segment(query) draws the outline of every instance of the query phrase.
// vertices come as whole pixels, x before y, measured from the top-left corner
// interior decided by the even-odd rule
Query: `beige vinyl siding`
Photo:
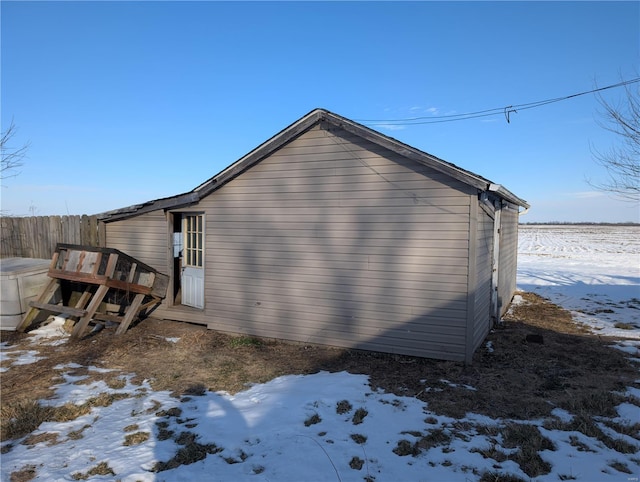
[[[105,224],[106,237],[106,247],[117,249],[147,264],[163,274],[170,274],[167,264],[168,254],[167,221],[163,211],[154,211],[139,216]]]
[[[493,247],[493,232],[494,220],[486,213],[481,209],[478,210],[477,245],[477,258],[476,262],[477,276],[477,283],[475,293],[473,320],[474,318],[473,341],[473,351],[483,342],[491,327],[491,282]]]
[[[470,188],[439,173],[341,131],[331,132],[315,127],[202,200],[197,208],[206,212],[205,313],[211,320],[210,329],[317,343],[459,360],[464,359],[467,310],[466,301]]]
[[[504,314],[508,308],[516,289],[517,263],[518,227],[519,218],[518,207],[514,205],[509,205],[502,210],[502,223],[500,237],[500,252],[499,267],[500,271],[499,282],[499,301],[501,308],[500,316]]]

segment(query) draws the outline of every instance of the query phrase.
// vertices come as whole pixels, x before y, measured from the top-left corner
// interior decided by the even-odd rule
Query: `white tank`
[[[31,258],[2,258],[0,262],[0,329],[14,331],[21,321],[29,306],[29,301],[36,299],[49,281],[47,274],[51,260]]]

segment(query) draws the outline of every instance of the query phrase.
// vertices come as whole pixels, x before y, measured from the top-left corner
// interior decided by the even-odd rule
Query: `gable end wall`
[[[206,232],[205,310],[211,318],[210,328],[224,331],[315,343],[456,360],[464,360],[467,310],[469,187],[436,172],[339,130],[328,131],[315,127],[199,202],[206,215]]]

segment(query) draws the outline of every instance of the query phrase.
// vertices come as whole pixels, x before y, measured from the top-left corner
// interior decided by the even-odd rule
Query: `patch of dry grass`
[[[37,467],[34,465],[27,465],[20,469],[22,470],[15,471],[10,474],[10,482],[28,482],[32,480],[36,477],[37,473]]]
[[[402,365],[390,363],[386,371],[378,363],[372,373],[372,383],[399,394],[404,385],[406,395],[414,394],[428,402],[431,410],[457,418],[463,417],[467,412],[481,413],[489,416],[525,420],[540,417],[548,417],[554,406],[564,408],[569,411],[578,410],[597,416],[612,416],[612,410],[619,397],[610,392],[624,391],[626,386],[636,386],[637,370],[622,352],[607,346],[607,340],[586,334],[583,328],[572,322],[570,313],[529,292],[522,295],[528,303],[514,307],[510,318],[490,334],[487,341],[491,341],[493,348],[492,353],[482,346],[478,349],[470,366],[459,363],[417,359],[415,363]],[[543,343],[526,342],[529,335],[541,336]],[[423,391],[425,385],[431,387],[438,386],[439,391]],[[446,379],[459,386],[440,383],[440,379]],[[464,389],[462,385],[473,386],[476,391]],[[421,377],[426,380],[426,384],[417,384]],[[385,356],[373,353],[372,358]]]
[[[354,456],[349,463],[350,468],[354,469],[355,470],[361,470],[364,465],[364,460],[356,456]]]
[[[593,417],[615,417],[614,407],[622,401],[640,403],[620,395],[629,386],[637,386],[637,370],[623,353],[608,346],[609,340],[589,334],[572,320],[568,312],[531,293],[521,293],[526,303],[514,307],[508,319],[488,336],[494,350],[480,346],[470,366],[460,363],[245,337],[233,337],[190,324],[147,319],[117,337],[109,328],[87,338],[60,346],[32,346],[24,343],[28,335],[14,332],[2,332],[1,340],[25,349],[37,349],[44,359],[29,365],[15,366],[1,375],[2,413],[1,440],[18,439],[30,433],[46,420],[71,420],[89,412],[93,406],[104,406],[128,395],[116,391],[125,386],[124,373],[135,373],[134,383],[150,379],[153,390],[168,390],[181,398],[204,395],[207,390],[235,393],[246,388],[247,383],[263,383],[281,375],[344,371],[368,375],[373,389],[380,388],[400,396],[414,396],[428,403],[429,409],[437,414],[460,418],[471,412],[498,418],[526,421],[535,418],[547,418],[546,426],[561,430],[576,430],[602,441],[622,453],[632,453],[637,449],[621,438],[612,438],[599,429]],[[105,373],[84,369],[66,369],[84,377],[78,384],[101,380],[116,392],[104,393],[83,404],[52,408],[38,402],[53,395],[51,387],[61,381],[61,370],[53,368],[71,363],[114,370]],[[520,441],[511,442],[521,455],[520,465],[531,478],[546,472],[536,455],[546,444],[533,431]],[[156,470],[165,470],[216,452],[218,447],[202,445],[193,440],[185,443],[174,458],[157,466]],[[446,440],[438,441],[434,437],[447,434],[437,429],[412,441],[400,441],[394,451],[401,455],[413,455],[435,444],[447,444]],[[345,400],[335,406],[339,415],[349,414],[353,424],[361,423],[367,413]],[[532,430],[523,424],[511,427],[486,427],[487,436],[495,438],[502,434],[517,440],[517,432]],[[561,422],[550,416],[553,407],[561,407],[576,415],[571,423]],[[160,420],[157,424],[157,438],[165,440],[176,436],[167,423]],[[520,480],[496,472],[487,472],[481,476],[482,482]],[[638,439],[638,426],[621,431],[620,427],[608,425],[613,430]],[[176,408],[157,413],[161,417],[180,417],[180,410]],[[486,456],[502,457],[495,446],[486,450]],[[523,440],[531,435],[537,442]],[[168,338],[180,338],[176,344]],[[425,387],[439,388],[427,391]]]
[[[485,448],[477,448],[469,450],[474,453],[478,453],[485,458],[489,458],[499,463],[503,462],[508,460],[508,455],[495,444],[492,444]]]
[[[126,393],[102,393],[81,404],[67,403],[61,406],[50,406],[43,404],[39,400],[23,398],[16,401],[3,401],[0,411],[1,415],[0,424],[0,437],[1,441],[20,438],[36,430],[42,423],[51,421],[62,422],[73,420],[90,412],[93,407],[102,407],[109,406],[115,401],[130,397]],[[81,438],[83,430],[89,427],[85,426],[79,431],[69,433],[70,438]]]
[[[551,465],[540,457],[539,452],[545,450],[556,450],[554,444],[540,433],[537,427],[533,425],[516,423],[509,423],[502,427],[499,432],[502,436],[502,444],[499,446],[495,441],[489,446],[483,449],[479,448],[471,451],[479,453],[484,457],[492,459],[499,463],[509,460],[516,462],[524,473],[533,478],[550,473]],[[508,453],[504,449],[517,449]]]
[[[127,434],[123,443],[124,446],[128,446],[137,445],[142,443],[146,441],[150,438],[150,432],[136,432],[131,434]]]
[[[352,407],[351,403],[347,400],[342,400],[337,403],[336,410],[337,414],[345,414],[351,411]]]
[[[120,371],[137,374],[136,380],[149,379],[156,390],[169,390],[178,395],[201,395],[207,390],[222,390],[233,393],[245,388],[247,383],[262,383],[281,375],[315,373],[321,370],[370,374],[372,385],[400,395],[416,396],[428,402],[431,409],[438,413],[458,418],[471,411],[497,417],[523,419],[548,416],[553,405],[573,410],[580,404],[595,415],[606,416],[616,392],[634,384],[634,369],[622,353],[608,347],[600,338],[588,335],[572,321],[569,313],[532,294],[523,293],[528,303],[515,307],[509,320],[488,336],[494,348],[492,354],[482,347],[476,352],[472,365],[386,354],[298,344],[244,337],[233,337],[188,324],[146,319],[120,336],[114,336],[113,330],[103,330],[94,336],[60,347],[38,347],[45,359],[24,367],[15,367],[2,374],[3,405],[23,397],[25,385],[36,400],[51,396],[51,387],[60,374],[51,367],[75,361],[80,364],[116,369],[114,373],[82,372],[87,378],[83,383],[102,378],[114,390],[123,385]],[[19,342],[25,334],[2,332],[3,341]],[[527,335],[539,335],[545,341],[541,344],[527,343]],[[438,387],[441,391],[424,391],[425,386]],[[457,387],[439,382],[443,378],[453,382]],[[177,344],[165,339],[179,337]],[[476,391],[464,389],[465,384],[474,387]]]
[[[554,444],[542,435],[536,426],[525,424],[521,424],[511,423],[507,424],[503,432],[503,446],[506,448],[512,448],[517,449],[515,453],[508,456],[508,459],[516,462],[524,473],[533,478],[547,474],[551,471],[552,465],[545,461],[540,457],[539,452],[545,450],[556,450]]]
[[[421,450],[428,450],[434,447],[440,446],[444,446],[449,445],[453,437],[451,433],[442,429],[435,429],[429,431],[426,435],[422,436],[416,443],[416,447]]]
[[[85,424],[81,429],[69,432],[67,435],[68,438],[74,440],[78,440],[84,437],[83,433],[86,429],[91,428],[91,425]]]
[[[403,439],[397,442],[397,446],[392,450],[396,455],[401,456],[416,456],[420,454],[420,450],[416,447],[415,443],[405,439]]]
[[[180,466],[194,463],[205,458],[210,454],[216,454],[224,450],[214,444],[201,444],[197,442],[197,436],[190,432],[183,432],[173,439],[176,443],[182,446],[171,459],[165,462],[158,462],[154,467],[153,472],[160,472],[172,469]]]
[[[352,423],[355,425],[361,424],[364,420],[364,418],[368,415],[368,411],[365,409],[361,407],[356,410],[352,418]]]
[[[640,441],[640,422],[635,423],[628,425],[623,424],[611,421],[603,421],[604,425],[605,425],[612,429],[620,434],[628,436]]]
[[[611,467],[620,472],[627,474],[633,474],[633,471],[629,469],[629,467],[624,463],[617,461],[613,461],[608,465]]]
[[[609,448],[623,454],[634,454],[638,452],[638,448],[621,437],[612,437],[606,434],[603,430],[599,428],[596,422],[590,414],[584,412],[574,416],[570,422],[549,421],[545,422],[543,426],[548,429],[567,431],[575,431],[580,432],[589,437],[594,438],[600,441]],[[584,448],[585,451],[593,451],[587,448]]]
[[[71,478],[74,480],[86,480],[93,476],[100,475],[116,475],[113,471],[109,466],[107,462],[101,462],[95,466],[85,473],[81,473],[79,472],[72,474]]]
[[[56,445],[56,444],[60,443],[57,433],[45,432],[36,435],[32,434],[28,435],[21,443],[28,446],[33,446],[37,444],[44,443],[48,446]]]
[[[312,425],[320,423],[322,420],[320,416],[316,413],[315,413],[304,421],[304,426],[308,427]]]
[[[22,399],[7,402],[3,399],[0,411],[1,418],[0,425],[0,440],[16,439],[24,436],[36,430],[42,422],[52,420],[54,411],[53,407],[43,406],[38,400],[32,399]]]
[[[529,482],[515,475],[511,474],[507,474],[496,472],[484,472],[478,482]]]

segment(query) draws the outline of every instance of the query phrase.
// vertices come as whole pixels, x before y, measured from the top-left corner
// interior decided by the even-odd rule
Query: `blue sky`
[[[565,96],[640,76],[640,4],[636,2],[281,2],[2,2],[1,7],[1,118],[3,131],[12,120],[19,129],[14,144],[30,143],[28,157],[18,176],[2,180],[1,212],[12,215],[91,214],[189,191],[317,106],[352,119],[392,119],[471,112]],[[604,151],[619,140],[598,125],[599,104],[593,95],[586,95],[510,115],[510,124],[503,115],[455,122],[388,127],[382,124],[370,127],[503,185],[533,205],[521,222],[548,221],[640,222],[640,208],[594,190],[589,183],[603,180],[606,172],[592,160],[591,146]],[[602,94],[613,103],[624,99],[624,89],[611,89]]]

